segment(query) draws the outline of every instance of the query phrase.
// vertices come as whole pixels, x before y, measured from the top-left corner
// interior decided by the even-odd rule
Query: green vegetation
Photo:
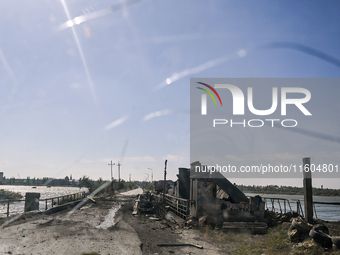
[[[0,200],[13,199],[21,199],[23,197],[20,193],[8,191],[1,189],[0,190]]]
[[[204,237],[218,244],[227,244],[229,252],[228,254],[239,255],[246,255],[250,254],[255,255],[259,255],[263,254],[270,255],[284,254],[307,255],[330,254],[339,255],[340,251],[325,250],[317,244],[311,239],[307,239],[305,242],[297,244],[289,241],[287,233],[287,228],[283,227],[283,225],[279,225],[275,227],[268,229],[268,233],[265,235],[250,235],[246,233],[225,232],[225,233],[220,230],[213,230],[208,227],[202,228],[201,231]]]
[[[231,254],[240,255],[255,254],[288,254],[291,252],[292,246],[288,238],[287,232],[288,231],[279,226],[275,228],[269,229],[267,235],[251,235],[247,233],[224,232],[220,231],[212,230],[207,227],[207,228],[202,229],[205,237],[217,243],[231,244],[230,248]]]
[[[144,189],[149,191],[153,191],[154,189],[154,184],[150,182],[142,182],[140,186]]]
[[[245,193],[258,193],[259,195],[264,194],[274,194],[295,195],[303,195],[303,189],[302,187],[280,186],[276,185],[258,186],[252,185],[254,186],[237,185],[238,188]],[[338,189],[329,189],[313,188],[313,195],[316,196],[340,196],[340,190]]]
[[[28,177],[25,179],[20,179],[12,177],[10,178],[4,178],[0,183],[0,185],[15,185],[36,186],[47,186],[45,185],[54,186],[77,186],[76,181],[75,179],[71,180],[67,175],[65,178],[59,178],[61,179],[44,177],[42,178],[32,178]]]

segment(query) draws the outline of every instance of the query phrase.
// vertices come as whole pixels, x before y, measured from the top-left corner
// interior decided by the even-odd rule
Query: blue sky
[[[8,177],[64,177],[71,174],[76,178],[87,175],[94,179],[100,178],[110,179],[109,161],[122,162],[122,178],[143,179],[154,169],[154,180],[163,178],[164,160],[168,159],[168,177],[175,180],[178,167],[189,167],[190,161],[189,88],[190,78],[196,77],[205,78],[217,77],[226,78],[308,78],[339,77],[340,68],[311,54],[290,48],[257,49],[261,46],[276,42],[294,43],[315,49],[340,60],[339,2],[331,1],[158,1],[149,0],[132,2],[128,7],[123,7],[96,18],[89,18],[123,1],[8,1],[3,3],[0,12],[0,145],[0,170]],[[85,22],[66,28],[62,25],[69,20],[67,10],[71,19],[85,15]],[[322,185],[337,188],[336,181],[325,180]],[[335,89],[333,94],[336,101],[339,89]],[[280,183],[290,185],[293,181],[287,180]],[[334,150],[339,152],[339,144],[334,144]],[[244,180],[250,184],[257,184],[252,180]],[[301,186],[300,179],[293,184]],[[113,175],[117,179],[117,166]],[[318,107],[324,107],[321,101]]]

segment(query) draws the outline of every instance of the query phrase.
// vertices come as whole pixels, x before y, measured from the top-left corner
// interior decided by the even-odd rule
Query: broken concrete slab
[[[216,184],[224,191],[228,194],[231,201],[235,203],[248,202],[249,202],[249,200],[244,193],[240,190],[227,179],[220,173],[218,172],[214,172],[211,176],[211,177]]]

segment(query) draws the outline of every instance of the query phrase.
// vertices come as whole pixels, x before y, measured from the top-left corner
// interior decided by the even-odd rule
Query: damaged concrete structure
[[[191,169],[185,168],[179,168],[178,181],[177,179],[175,194],[176,197],[189,200],[189,212],[190,216],[198,219],[205,217],[208,222],[215,225],[221,225],[225,222],[252,222],[264,218],[265,205],[260,196],[249,198],[241,191],[220,173],[211,173],[209,172],[196,174],[195,169],[196,165],[202,167],[199,161],[191,163]]]

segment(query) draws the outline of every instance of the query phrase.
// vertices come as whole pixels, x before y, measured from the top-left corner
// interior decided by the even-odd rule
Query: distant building
[[[4,177],[3,179],[3,172],[0,172],[0,181],[3,181]]]

